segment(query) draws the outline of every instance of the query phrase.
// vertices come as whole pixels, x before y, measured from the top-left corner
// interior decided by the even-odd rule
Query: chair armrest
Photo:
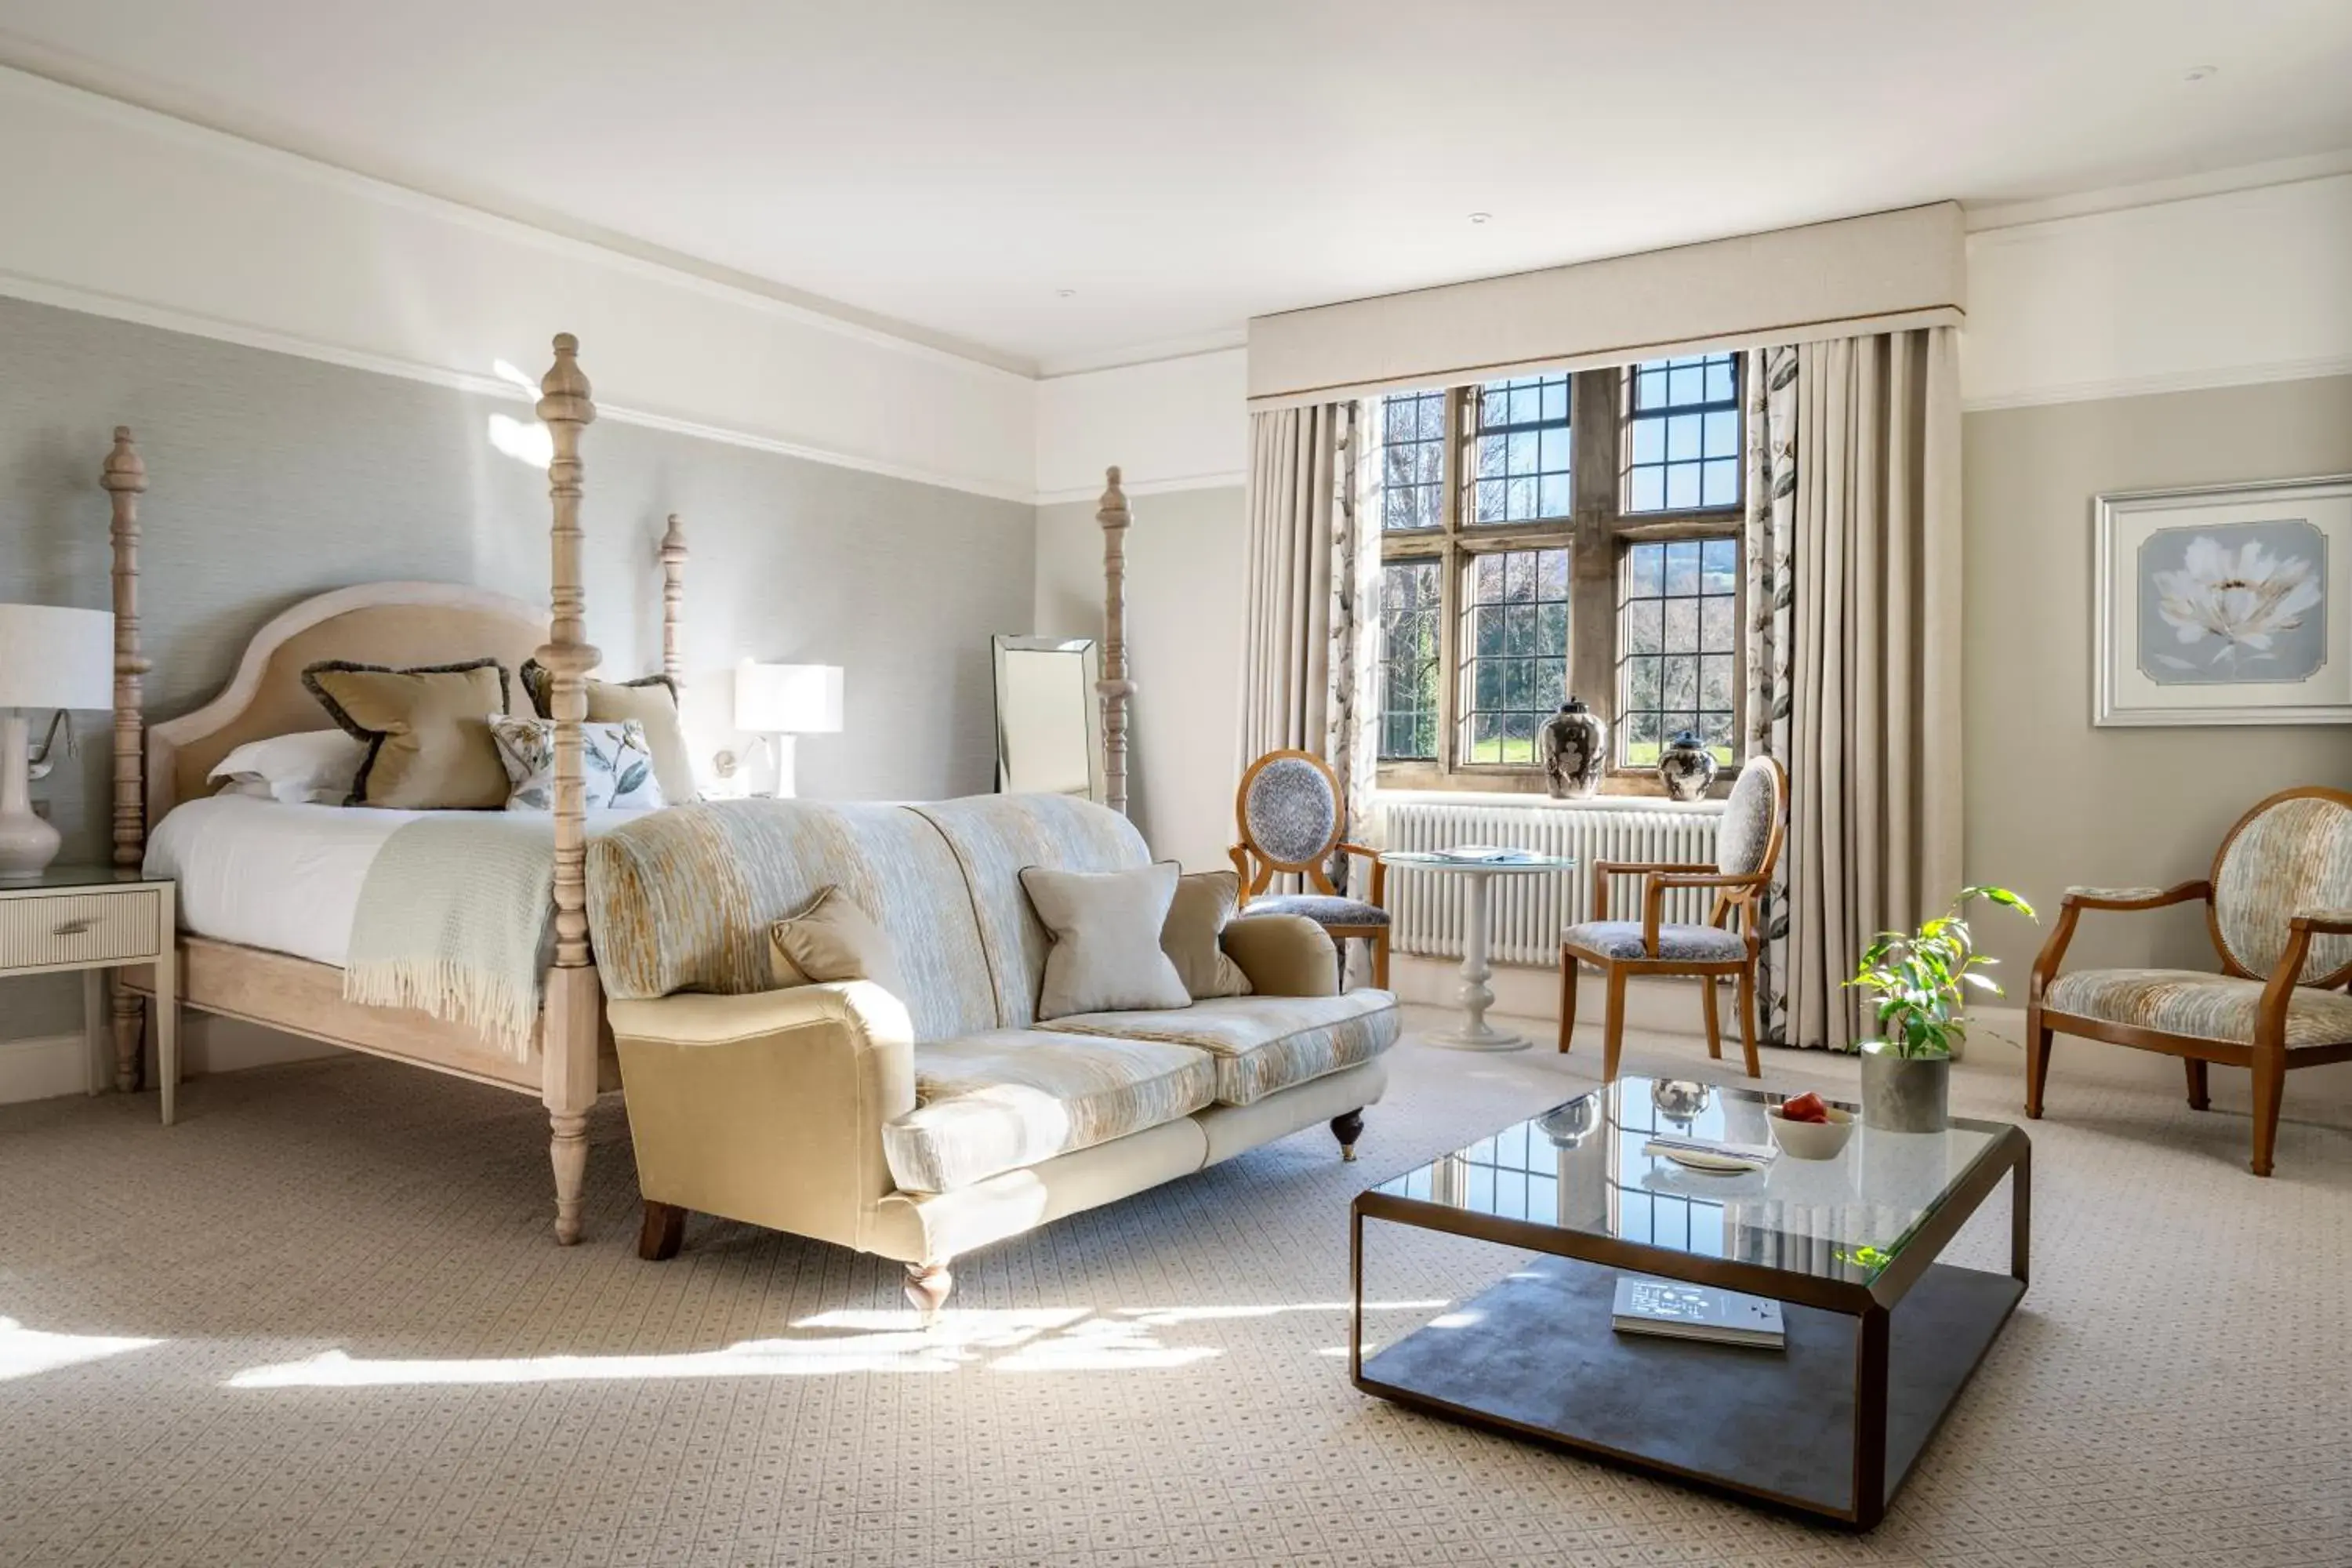
[[[1597,921],[1608,919],[1610,879],[1614,876],[1660,872],[1714,873],[1719,868],[1711,863],[1646,862],[1623,862],[1602,860],[1592,863],[1592,918]]]
[[[1381,858],[1382,852],[1377,848],[1342,840],[1336,847],[1339,851],[1366,859],[1370,862],[1371,879],[1369,901],[1378,907],[1385,908],[1384,897],[1386,868]]]
[[[2148,888],[2119,889],[2069,887],[2063,895],[2060,913],[2029,974],[2029,1001],[2037,1003],[2050,981],[2055,978],[2082,912],[2086,910],[2133,911],[2155,910],[2182,903],[2210,900],[2212,891],[2210,880],[2194,879],[2162,889]]]
[[[2212,889],[2209,881],[2199,879],[2184,882],[2168,889],[2143,888],[2117,889],[2070,887],[2065,891],[2062,907],[2116,910],[2153,910],[2184,902],[2210,900]]]
[[[1658,950],[1658,937],[1664,895],[1670,889],[1714,888],[1717,889],[1751,888],[1764,882],[1764,876],[1754,872],[1727,874],[1710,867],[1698,873],[1683,873],[1662,868],[1650,869],[1645,876],[1643,894],[1643,942],[1645,952],[1654,959]]]
[[[2352,935],[2352,909],[2312,909],[2297,912],[2290,921],[2291,931],[2315,935]]]
[[[1221,936],[1222,948],[1248,978],[1255,993],[1267,995],[1318,996],[1336,994],[1339,990],[1337,943],[1322,927],[1303,916],[1270,914],[1230,921]]]
[[[905,1005],[877,984],[856,982],[737,995],[679,994],[657,999],[607,1002],[628,1108],[641,1189],[646,1198],[855,1247],[865,1245],[875,1205],[896,1189],[883,1149],[882,1127],[915,1109],[911,1024]]]

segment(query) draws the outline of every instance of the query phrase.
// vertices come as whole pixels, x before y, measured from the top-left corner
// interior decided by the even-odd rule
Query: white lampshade
[[[839,666],[766,664],[744,660],[736,671],[734,721],[738,730],[760,733],[825,733],[841,731],[844,721],[844,671]]]
[[[14,709],[105,710],[113,704],[114,618],[110,612],[0,603],[0,710]]]

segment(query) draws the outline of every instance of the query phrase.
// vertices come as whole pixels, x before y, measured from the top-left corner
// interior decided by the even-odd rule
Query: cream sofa
[[[952,1259],[1055,1218],[1143,1190],[1324,1121],[1351,1159],[1362,1108],[1379,1100],[1400,1021],[1394,997],[1376,989],[1336,994],[1330,939],[1304,918],[1257,916],[1229,926],[1224,949],[1253,982],[1254,994],[1162,1012],[1095,1014],[1039,1024],[1034,1014],[1051,938],[1031,910],[1017,875],[1027,865],[1093,872],[1146,865],[1147,847],[1124,816],[1066,796],[1002,795],[903,806],[742,800],[653,813],[595,838],[588,860],[591,916],[646,1205],[643,1256],[672,1257],[690,1210],[764,1225],[903,1261],[910,1300],[929,1318],[947,1298]],[[905,994],[866,982],[771,990],[767,929],[828,885],[840,886],[893,937]]]

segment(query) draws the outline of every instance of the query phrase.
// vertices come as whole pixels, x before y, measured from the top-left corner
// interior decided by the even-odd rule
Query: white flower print
[[[2210,537],[2199,535],[2187,546],[2181,570],[2154,573],[2160,615],[2184,647],[2216,639],[2220,645],[2204,660],[2208,665],[2231,666],[2269,658],[2275,636],[2299,627],[2304,613],[2320,604],[2323,592],[2313,563],[2307,557],[2272,553],[2260,541],[2250,541],[2234,552]],[[2158,655],[2159,661],[2177,668],[2192,668],[2186,660]]]

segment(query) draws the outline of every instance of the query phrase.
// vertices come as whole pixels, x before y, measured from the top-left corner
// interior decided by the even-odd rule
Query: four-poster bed
[[[365,1005],[346,1000],[343,972],[331,963],[182,932],[181,1005],[539,1097],[549,1113],[559,1242],[580,1238],[588,1113],[598,1093],[620,1087],[591,949],[585,905],[583,727],[587,710],[586,679],[600,658],[585,637],[581,552],[582,433],[596,412],[570,334],[558,335],[537,410],[551,435],[551,613],[486,590],[438,583],[375,583],[338,590],[294,605],[256,634],[229,684],[210,704],[147,730],[142,724],[136,501],[146,482],[128,429],[118,429],[103,482],[113,500],[114,594],[117,620],[113,859],[125,868],[141,864],[149,832],[175,805],[207,795],[211,769],[239,743],[320,727],[320,709],[300,683],[304,667],[325,658],[404,668],[446,658],[450,648],[495,656],[510,672],[532,657],[550,673],[555,760],[552,806],[551,961],[541,976],[537,1024],[523,1049],[501,1049],[469,1025],[413,1008]],[[113,1016],[117,1085],[136,1088],[142,1058],[143,1005],[152,976],[133,970],[116,994]],[[663,575],[663,671],[677,679],[687,548],[677,519],[671,517],[657,556]]]

